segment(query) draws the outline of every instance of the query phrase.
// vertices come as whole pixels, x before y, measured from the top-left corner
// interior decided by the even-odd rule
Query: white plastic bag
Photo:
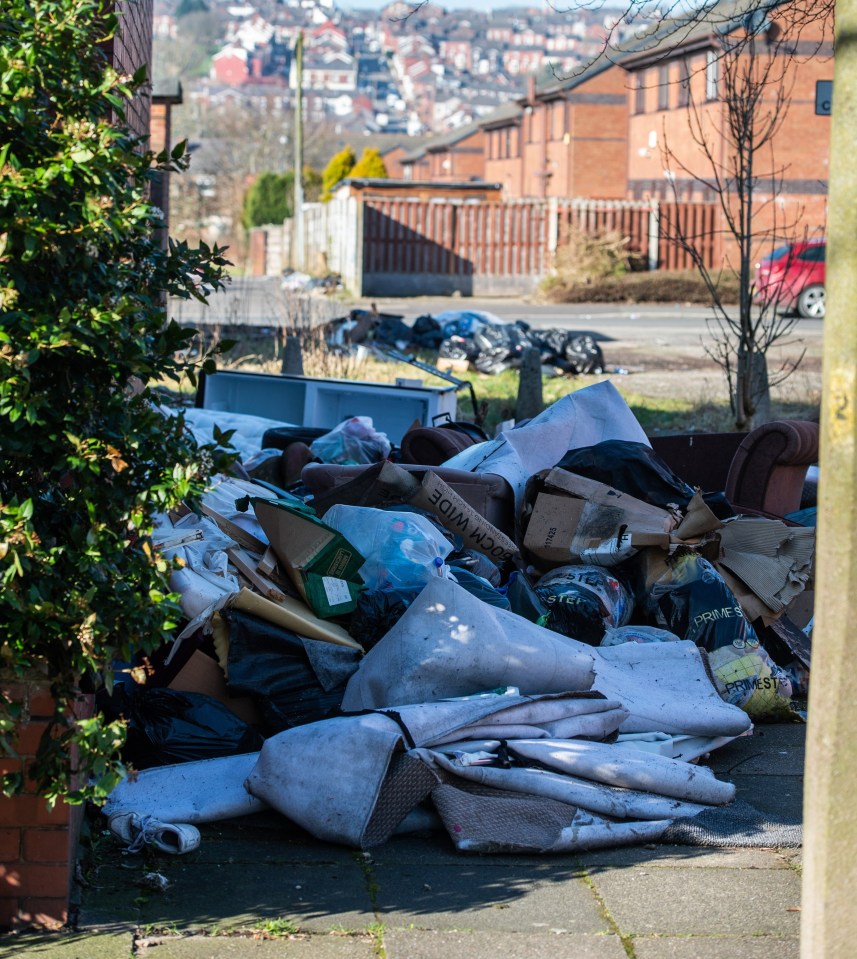
[[[427,518],[413,512],[380,510],[373,508],[336,504],[324,514],[324,523],[341,533],[367,560],[358,571],[369,589],[399,589],[424,585],[432,578],[441,577],[449,578],[449,570],[444,561],[453,546]]]
[[[372,419],[365,416],[356,416],[342,422],[335,429],[313,441],[310,448],[314,455],[325,463],[343,465],[371,464],[385,459],[390,453],[392,448],[386,434],[378,432],[374,429]]]

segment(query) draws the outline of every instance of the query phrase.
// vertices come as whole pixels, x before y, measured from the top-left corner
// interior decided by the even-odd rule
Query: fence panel
[[[695,265],[689,247],[696,251],[703,265],[709,268],[716,268],[717,240],[717,224],[718,208],[715,203],[682,203],[664,204],[660,207],[658,215],[659,238],[658,265],[660,269],[679,270],[693,269]]]
[[[642,201],[568,200],[513,200],[504,203],[453,199],[418,200],[404,197],[361,201],[354,197],[325,204],[304,205],[304,249],[298,259],[305,270],[324,268],[341,273],[349,288],[360,289],[361,277],[384,277],[388,286],[400,276],[411,292],[434,278],[447,283],[436,286],[468,292],[490,280],[497,291],[531,287],[551,269],[556,252],[579,230],[598,237],[613,232],[627,238],[627,251],[660,269],[688,269],[694,264],[685,244],[692,243],[706,265],[713,268],[719,250],[716,232],[718,210],[714,204],[688,203],[655,205]]]

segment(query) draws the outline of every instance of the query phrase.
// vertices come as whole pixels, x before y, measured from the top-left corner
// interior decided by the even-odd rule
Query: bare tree
[[[688,253],[711,294],[712,315],[708,323],[711,340],[704,349],[726,374],[735,426],[740,430],[749,429],[768,418],[771,388],[796,370],[804,354],[782,363],[776,371],[768,371],[768,354],[775,343],[785,344],[795,328],[796,316],[782,309],[780,290],[756,300],[754,265],[781,244],[798,239],[804,210],[796,208],[784,214],[783,183],[788,168],[778,163],[776,145],[786,119],[799,64],[790,21],[770,21],[763,10],[749,5],[737,28],[720,36],[719,51],[706,64],[706,74],[697,79],[687,74],[682,80],[692,152],[675,150],[664,134],[661,152],[674,204],[661,215],[668,235]],[[693,190],[712,196],[720,214],[722,259],[716,268],[705,254],[711,239],[690,232],[679,215],[680,186],[690,183]],[[733,275],[738,285],[738,308],[724,303],[724,273]],[[716,96],[712,96],[711,83],[716,84]]]

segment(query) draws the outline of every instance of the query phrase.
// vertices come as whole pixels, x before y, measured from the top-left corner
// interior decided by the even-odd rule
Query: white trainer
[[[132,812],[121,812],[109,817],[108,826],[113,835],[128,845],[127,851],[133,853],[140,852],[145,845],[150,845],[158,851],[175,855],[184,854],[195,850],[200,845],[200,832],[194,825],[177,823],[165,823],[150,816]]]

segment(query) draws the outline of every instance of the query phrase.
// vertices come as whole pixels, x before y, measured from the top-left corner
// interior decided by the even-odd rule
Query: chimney
[[[527,104],[532,107],[535,104],[536,88],[536,79],[534,74],[532,74],[528,77],[527,92]]]

